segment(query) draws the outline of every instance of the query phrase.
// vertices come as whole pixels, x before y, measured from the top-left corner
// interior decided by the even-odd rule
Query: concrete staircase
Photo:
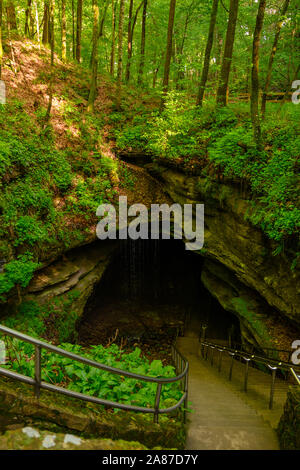
[[[195,335],[195,329],[189,329],[185,337],[178,338],[177,347],[190,362],[189,389],[189,399],[193,413],[189,413],[188,434],[186,449],[209,450],[279,450],[279,445],[275,429],[283,410],[288,385],[283,381],[277,381],[276,385],[273,410],[268,411],[268,402],[270,386],[270,376],[260,371],[249,367],[249,386],[247,395],[243,390],[244,364],[234,360],[233,378],[232,383],[228,381],[229,364],[230,358],[223,357],[221,372],[219,374],[216,362],[213,367],[199,355],[199,346],[198,339]]]

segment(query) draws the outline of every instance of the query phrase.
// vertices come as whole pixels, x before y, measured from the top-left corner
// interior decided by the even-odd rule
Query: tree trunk
[[[98,0],[92,0],[93,12],[93,23],[92,56],[92,74],[90,88],[88,103],[88,112],[94,112],[94,104],[96,96],[97,84],[98,62],[98,52],[99,30],[99,9]]]
[[[140,9],[143,4],[144,0],[143,0],[137,8],[134,17],[132,15],[132,11],[130,11],[130,10],[133,6],[133,1],[131,0],[130,5],[129,14],[128,33],[128,56],[126,68],[126,77],[125,75],[126,82],[128,82],[130,78],[130,71],[132,56],[133,39],[134,31],[138,15]]]
[[[143,80],[143,74],[145,59],[145,54],[146,34],[146,28],[147,10],[148,0],[144,0],[143,7],[142,27],[141,42],[141,52],[139,68],[138,75],[138,84],[142,86]]]
[[[261,149],[261,131],[258,105],[259,99],[259,52],[260,40],[263,24],[265,8],[266,8],[266,0],[260,0],[258,11],[256,19],[256,24],[253,39],[252,62],[251,87],[251,117],[255,141],[258,151],[262,150]]]
[[[128,21],[127,45],[127,56],[126,73],[125,78],[126,82],[128,82],[130,77],[130,65],[132,54],[132,25],[133,19],[132,15],[133,11],[133,1],[135,0],[130,0],[129,8]]]
[[[75,32],[75,9],[74,0],[72,0],[72,56],[74,61],[76,58],[76,49]]]
[[[268,66],[266,80],[263,94],[262,99],[262,103],[261,108],[262,118],[264,118],[266,106],[267,95],[269,88],[271,79],[272,69],[273,63],[277,48],[278,41],[280,36],[281,29],[284,21],[284,17],[287,11],[289,4],[289,0],[285,0],[285,2],[279,15],[279,19],[276,25],[275,35],[270,56]]]
[[[45,118],[45,128],[50,119],[53,99],[53,91],[54,69],[54,46],[55,48],[54,39],[54,1],[56,0],[49,0],[49,34],[50,38],[51,58],[51,72],[49,88],[49,98],[48,105]]]
[[[182,89],[182,84],[181,86],[180,81],[184,79],[184,75],[185,75],[181,68],[183,54],[184,46],[186,40],[187,34],[187,29],[189,21],[190,15],[190,11],[186,16],[185,24],[184,28],[182,41],[178,51],[177,50],[178,59],[177,64],[178,70],[176,78],[176,88],[178,89]],[[174,56],[175,58],[175,54],[174,52]]]
[[[227,29],[223,57],[218,87],[217,93],[217,97],[216,101],[218,106],[226,106],[228,99],[228,87],[231,64],[232,60],[232,56],[235,34],[237,18],[238,12],[239,0],[230,0],[230,4],[228,24]]]
[[[119,111],[121,108],[121,95],[122,73],[122,68],[123,62],[122,58],[123,50],[123,30],[124,18],[125,0],[120,0],[119,24],[118,37],[118,60],[117,81],[117,95],[116,106]]]
[[[15,6],[13,1],[12,0],[8,0],[10,1],[7,1],[6,8],[7,21],[8,29],[12,32],[16,32],[17,30],[17,23]]]
[[[3,52],[2,35],[2,28],[3,10],[3,0],[0,0],[0,79],[1,81],[2,73],[2,68]]]
[[[163,109],[165,100],[168,90],[169,82],[170,66],[172,53],[173,37],[173,33],[174,23],[176,4],[176,0],[170,0],[169,16],[168,27],[167,41],[166,54],[164,71],[163,88],[163,94],[161,104],[161,109]]]
[[[49,0],[45,0],[44,5],[43,27],[43,31],[42,42],[44,45],[49,45],[50,43],[50,13]]]
[[[83,0],[78,0],[77,3],[77,19],[76,38],[76,59],[79,64],[81,61],[81,45],[82,25],[82,12]]]
[[[40,29],[39,20],[38,11],[37,0],[35,0],[34,4],[35,8],[35,16],[36,24],[37,34],[37,38],[39,46],[40,46]]]
[[[213,3],[211,13],[209,29],[207,42],[205,51],[205,55],[203,68],[202,73],[197,100],[196,105],[202,106],[205,89],[209,71],[210,59],[211,52],[213,44],[215,26],[216,22],[218,6],[218,0],[213,0]]]
[[[106,0],[105,3],[104,9],[99,26],[99,37],[100,39],[103,35],[104,29],[104,25],[106,17],[109,4],[109,0]]]
[[[30,37],[28,38],[32,37],[33,28],[32,27],[32,22],[33,24],[32,17],[31,8],[32,4],[32,0],[27,0],[27,7],[25,11],[25,36]]]
[[[216,28],[215,48],[215,52],[214,52],[216,59],[216,72],[215,77],[217,83],[218,81],[219,76],[221,61],[222,53],[223,39],[223,35],[220,31],[217,25],[216,24],[215,30]]]
[[[67,54],[66,32],[66,0],[61,0],[61,54],[62,60],[66,60]]]
[[[113,0],[112,1],[112,42],[111,47],[110,66],[110,73],[113,77],[114,75],[115,55],[115,42],[116,22],[116,10],[117,2],[116,2]]]

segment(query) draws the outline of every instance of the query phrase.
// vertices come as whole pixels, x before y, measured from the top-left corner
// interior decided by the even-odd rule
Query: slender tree
[[[163,94],[160,108],[163,109],[164,105],[165,98],[168,91],[169,82],[170,68],[172,52],[173,44],[173,33],[174,23],[176,4],[176,0],[170,0],[169,17],[168,25],[167,42],[165,62],[164,72],[163,87]]]
[[[48,122],[50,119],[53,100],[53,92],[54,70],[54,49],[55,45],[54,24],[54,18],[55,0],[49,0],[49,35],[50,39],[51,57],[51,71],[49,87],[49,96],[48,105],[45,117],[45,127],[47,126]]]
[[[180,44],[177,48],[175,43],[173,48],[174,52],[174,61],[176,56],[177,56],[177,66],[178,70],[176,78],[176,87],[177,89],[182,88],[182,86],[180,82],[184,77],[184,73],[181,67],[182,66],[182,62],[184,46],[187,36],[188,25],[189,23],[190,17],[192,10],[189,9],[186,16],[184,24],[183,34],[181,43]],[[193,1],[192,4],[193,6]]]
[[[129,12],[128,33],[127,54],[126,74],[125,77],[126,82],[128,82],[130,78],[130,71],[132,56],[133,39],[134,31],[137,20],[138,14],[143,4],[144,0],[140,3],[136,10],[135,15],[133,15],[133,0],[131,0],[130,3]]]
[[[43,30],[42,43],[45,45],[50,45],[51,40],[50,25],[50,2],[49,0],[45,0],[44,2],[44,6],[43,25]]]
[[[33,36],[33,27],[32,8],[32,0],[27,0],[27,6],[25,12],[25,36],[26,36],[30,38]]]
[[[115,45],[116,25],[116,11],[117,1],[113,0],[112,1],[112,40],[111,47],[110,66],[110,73],[113,77],[114,76],[115,56]]]
[[[76,58],[76,48],[75,31],[75,7],[74,0],[72,0],[72,56],[74,61]]]
[[[0,81],[2,77],[2,68],[3,52],[2,35],[2,28],[3,10],[3,0],[0,0]]]
[[[104,31],[104,26],[107,13],[107,11],[109,6],[110,0],[105,0],[105,3],[103,11],[100,22],[99,23],[99,37],[100,39],[103,35]]]
[[[82,16],[83,0],[77,0],[77,16],[76,35],[76,59],[79,64],[81,61],[81,46],[82,26]]]
[[[121,95],[122,75],[122,70],[123,62],[122,58],[123,52],[123,34],[124,16],[125,4],[125,0],[120,0],[119,22],[118,37],[118,59],[117,82],[117,93],[116,106],[120,111],[121,105]]]
[[[264,118],[266,106],[267,95],[269,88],[271,80],[272,69],[273,63],[277,49],[277,45],[279,40],[280,35],[282,26],[284,22],[284,18],[288,8],[290,0],[285,0],[282,9],[280,13],[278,23],[277,21],[274,39],[270,56],[268,64],[267,74],[263,93],[262,97],[262,101],[261,108],[262,118]]]
[[[139,67],[138,74],[138,84],[142,86],[143,79],[143,75],[145,59],[145,55],[146,35],[146,28],[147,12],[148,0],[144,0],[143,5],[142,27],[141,40],[141,50]]]
[[[196,105],[202,106],[203,99],[207,80],[209,71],[210,57],[213,44],[215,26],[217,17],[218,5],[218,0],[213,0],[210,21],[208,36],[206,45],[204,63],[202,73],[197,100]]]
[[[259,52],[260,40],[263,24],[264,16],[266,5],[266,0],[260,0],[256,20],[256,24],[253,38],[252,61],[251,88],[251,117],[254,135],[255,142],[258,150],[261,150],[261,130],[259,112]]]
[[[98,62],[98,53],[99,31],[99,9],[98,0],[92,0],[93,16],[93,27],[92,50],[92,71],[90,89],[88,103],[88,112],[94,112],[94,104],[96,96],[97,84]]]
[[[66,0],[61,0],[61,56],[63,60],[66,60],[67,54],[67,46],[66,37],[67,33],[66,24]]]
[[[35,16],[36,26],[37,38],[39,46],[40,46],[40,29],[39,18],[38,9],[37,0],[35,0],[34,4],[35,8]]]
[[[16,32],[17,30],[17,19],[15,5],[13,0],[8,0],[6,4],[6,9],[7,23],[8,29],[12,32]]]
[[[130,0],[129,7],[128,17],[127,46],[127,59],[125,79],[127,83],[129,81],[130,73],[130,65],[132,54],[132,32],[133,12],[133,6],[134,0]]]
[[[228,87],[230,71],[231,65],[235,34],[238,11],[239,4],[239,0],[230,0],[229,15],[228,23],[225,42],[223,58],[221,68],[216,101],[218,106],[226,106],[228,98]]]

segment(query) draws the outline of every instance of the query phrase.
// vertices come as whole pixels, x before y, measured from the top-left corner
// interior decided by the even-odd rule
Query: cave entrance
[[[239,335],[239,323],[236,317],[223,309],[216,299],[211,295],[201,282],[202,258],[197,254],[186,249],[182,240],[170,240],[119,240],[117,249],[101,280],[95,287],[88,301],[78,330],[80,343],[85,345],[92,344],[108,344],[112,342],[127,344],[158,342],[164,345],[173,341],[177,331],[183,333],[186,328],[191,329],[199,336],[202,324],[208,324],[206,337],[221,340],[228,340],[228,331],[233,329]]]

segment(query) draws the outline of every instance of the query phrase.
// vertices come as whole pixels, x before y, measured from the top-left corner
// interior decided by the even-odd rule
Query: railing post
[[[231,356],[231,361],[229,375],[229,381],[233,380],[232,379],[232,375],[234,360],[235,353],[229,353]]]
[[[219,351],[219,361],[218,370],[219,374],[221,372],[222,358],[222,354],[223,350],[221,348]]]
[[[271,381],[270,398],[269,405],[269,409],[272,409],[273,407],[274,392],[275,384],[276,375],[277,367],[273,367],[269,366],[269,367],[272,371]]]
[[[187,371],[185,376],[185,380],[184,391],[186,394],[186,396],[184,402],[184,414],[183,416],[184,420],[184,424],[186,424],[186,420],[188,403],[188,371]]]
[[[35,345],[35,395],[38,400],[40,396],[41,372],[41,348],[39,345]]]
[[[242,358],[246,361],[245,367],[245,371],[244,386],[244,391],[247,392],[248,378],[249,367],[249,363],[251,359],[249,358],[244,358],[246,357]]]
[[[154,423],[158,423],[159,415],[159,409],[160,397],[161,393],[162,385],[163,384],[159,383],[157,385],[156,397],[155,400],[155,404],[154,409],[155,407],[154,419]]]
[[[211,366],[213,366],[214,354],[214,348],[215,347],[211,346],[211,351],[212,349],[211,356]]]

